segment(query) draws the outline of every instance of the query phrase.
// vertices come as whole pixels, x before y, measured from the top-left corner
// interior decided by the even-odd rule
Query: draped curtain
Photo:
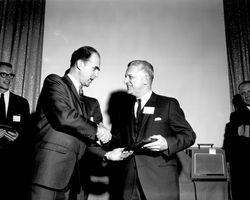
[[[10,62],[13,66],[14,71],[16,75],[12,85],[11,90],[15,93],[26,98],[30,104],[31,112],[35,109],[38,96],[40,92],[41,67],[42,63],[43,36],[44,30],[45,2],[45,0],[0,0],[0,60],[6,62]]]
[[[229,76],[230,92],[232,98],[238,92],[237,89],[239,83],[245,80],[250,80],[250,31],[250,0],[224,0],[224,13],[225,25],[226,41],[227,47]]]

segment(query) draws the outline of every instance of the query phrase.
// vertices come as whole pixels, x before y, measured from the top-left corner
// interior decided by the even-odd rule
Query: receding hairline
[[[245,81],[241,82],[238,86],[238,91],[240,91],[240,88],[244,85],[250,84],[250,80]]]
[[[145,60],[134,60],[128,63],[128,68],[132,66],[134,66],[139,70],[144,71],[150,78],[151,82],[151,84],[154,78],[154,69],[152,64]]]

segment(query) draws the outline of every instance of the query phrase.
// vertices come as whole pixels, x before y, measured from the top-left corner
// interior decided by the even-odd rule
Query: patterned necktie
[[[5,121],[6,117],[6,111],[4,98],[4,94],[2,93],[1,92],[0,105],[0,123],[4,121]]]

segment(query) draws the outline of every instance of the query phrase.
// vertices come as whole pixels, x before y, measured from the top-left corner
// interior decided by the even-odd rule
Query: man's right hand
[[[112,134],[111,134],[109,129],[105,127],[101,122],[100,124],[98,124],[97,128],[97,132],[96,137],[97,135],[98,141],[99,141],[104,144],[110,141],[112,137]]]
[[[113,149],[114,150],[108,152],[105,154],[106,160],[113,161],[121,161],[127,158],[133,154],[133,151],[124,151],[124,148],[117,148]]]
[[[19,135],[18,132],[7,131],[4,129],[0,129],[0,137],[1,139],[4,135],[6,139],[7,137],[7,140],[12,141],[16,140],[17,139]]]
[[[4,137],[6,131],[4,129],[0,129],[0,138]]]

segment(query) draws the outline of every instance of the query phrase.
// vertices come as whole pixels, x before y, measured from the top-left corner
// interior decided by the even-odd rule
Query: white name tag
[[[21,116],[19,115],[13,115],[13,122],[20,122],[21,120]]]
[[[144,107],[143,112],[143,114],[154,114],[155,107]]]

